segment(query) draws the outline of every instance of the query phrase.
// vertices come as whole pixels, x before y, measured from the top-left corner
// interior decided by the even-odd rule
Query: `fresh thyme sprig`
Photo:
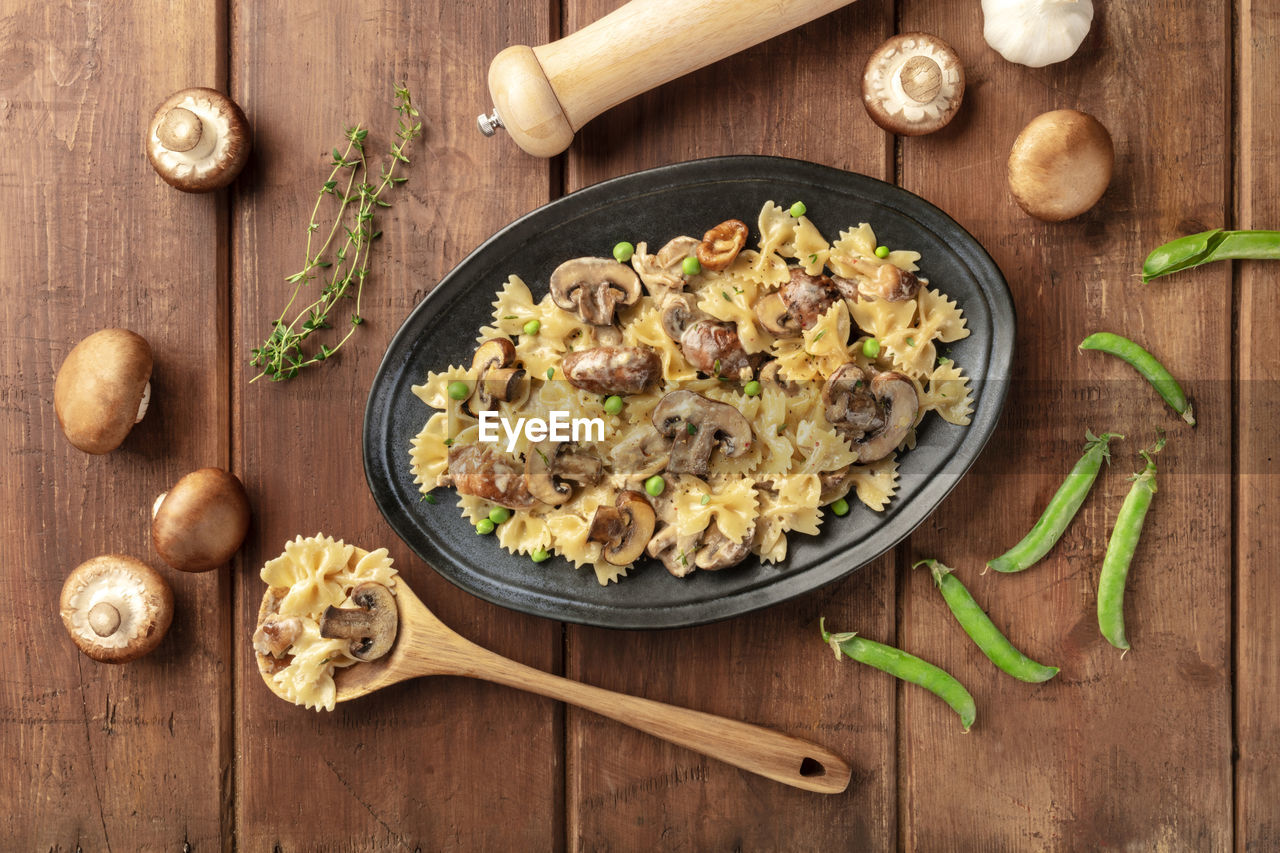
[[[395,87],[395,110],[398,115],[397,141],[391,145],[387,164],[381,166],[378,183],[370,183],[364,144],[368,131],[359,125],[345,130],[346,149],[332,149],[331,171],[319,192],[309,221],[303,268],[285,279],[294,285],[293,293],[262,346],[251,350],[251,364],[261,370],[251,381],[266,377],[274,382],[294,378],[302,368],[328,360],[339,351],[362,322],[361,303],[363,288],[369,272],[371,244],[382,235],[373,225],[374,210],[391,206],[383,197],[384,190],[407,181],[407,177],[394,175],[397,165],[410,162],[404,151],[408,143],[421,134],[422,124],[405,85]],[[355,299],[345,335],[333,346],[321,343],[319,348],[303,347],[318,330],[333,328],[329,320],[342,300]],[[321,207],[326,195],[338,199],[338,207],[322,244],[313,249],[313,244],[321,230]],[[317,297],[285,322],[304,288],[318,279],[324,283]]]

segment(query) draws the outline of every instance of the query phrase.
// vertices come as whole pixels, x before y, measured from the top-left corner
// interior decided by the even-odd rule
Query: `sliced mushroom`
[[[72,445],[86,453],[103,454],[112,451],[122,443],[134,425],[142,420],[146,412],[150,395],[150,377],[153,363],[151,347],[144,338],[126,329],[112,328],[98,331],[79,342],[64,359],[54,382],[54,403],[56,415],[64,433]]]
[[[567,380],[576,387],[594,393],[605,395],[627,395],[641,393],[660,379],[662,372],[661,360],[656,352],[648,347],[623,347],[603,346],[570,352],[562,359],[562,370]]]
[[[161,494],[153,505],[151,529],[153,543],[161,558],[173,568],[188,572],[204,572],[226,564],[240,547],[246,537],[250,521],[250,505],[244,488],[237,476],[218,468],[204,468],[187,474],[165,493]]]
[[[919,401],[915,387],[908,378],[897,372],[868,373],[851,362],[834,372],[824,385],[822,396],[827,420],[850,440],[852,449],[859,453],[859,462],[865,464],[885,458],[904,441],[918,414]]]
[[[651,539],[647,547],[647,553],[661,561],[671,575],[678,577],[686,577],[696,569],[695,561],[698,544],[698,535],[679,536],[676,524],[666,523]]]
[[[735,324],[709,320],[693,322],[683,333],[680,339],[681,349],[687,361],[696,369],[708,375],[733,379],[750,378],[752,371],[752,361],[743,347]]]
[[[712,521],[701,537],[694,561],[697,567],[709,571],[716,571],[739,564],[750,554],[751,548],[752,530],[748,530],[741,542],[734,542],[723,534],[716,522]]]
[[[916,298],[920,285],[918,277],[913,273],[902,269],[891,263],[874,263],[866,259],[860,258],[852,262],[853,268],[867,278],[855,284],[845,279],[839,279],[836,284],[840,292],[848,298],[851,285],[855,294],[854,299],[881,300],[891,302],[902,302]]]
[[[105,663],[125,663],[147,654],[159,644],[170,626],[173,614],[173,594],[166,580],[151,567],[133,558],[120,555],[104,555],[86,561],[73,570],[64,582],[60,598],[60,614],[66,628],[78,648],[89,657]]]
[[[637,484],[667,468],[671,449],[671,440],[658,433],[644,430],[634,430],[626,438],[611,446],[609,453],[611,468],[616,475],[620,475],[622,483]]]
[[[779,337],[796,337],[803,331],[813,327],[821,318],[842,296],[830,277],[809,275],[799,266],[790,269],[790,279],[776,292],[758,301],[756,305],[757,316],[764,328]]]
[[[212,89],[196,87],[178,91],[157,108],[149,127],[146,147],[149,160],[160,177],[172,186],[186,192],[207,192],[227,185],[239,174],[247,161],[251,145],[251,133],[247,120],[238,105],[224,94]]]
[[[295,616],[283,617],[278,613],[270,613],[262,619],[253,636],[253,645],[256,652],[261,655],[269,655],[275,658],[282,658],[303,633],[303,625],[300,618]]]
[[[350,598],[357,608],[327,607],[318,623],[320,636],[327,639],[350,639],[349,653],[358,660],[372,661],[382,657],[392,649],[398,630],[398,613],[394,596],[386,586],[373,582],[365,582],[353,587]]]
[[[674,293],[667,296],[662,303],[661,318],[663,329],[672,340],[679,342],[686,329],[694,323],[701,320],[710,319],[706,314],[692,305],[689,295],[681,293]]]
[[[851,464],[835,470],[820,473],[819,478],[821,489],[819,501],[822,505],[829,504],[847,495],[853,483],[856,468]]]
[[[864,105],[873,121],[883,129],[899,135],[916,136],[934,132],[949,123],[959,109],[965,89],[964,68],[954,50],[940,38],[926,33],[914,32],[897,35],[884,42],[872,55],[865,66],[862,84]]]
[[[646,243],[639,244],[631,261],[633,267],[651,296],[660,301],[669,295],[683,290],[686,282],[682,267],[684,259],[690,254],[696,252],[699,241],[691,237],[682,236],[673,239],[661,248],[655,256],[646,253]]]
[[[747,225],[740,220],[732,219],[721,223],[705,233],[702,242],[696,247],[696,256],[703,270],[720,271],[728,267],[735,259],[745,245],[749,234]]]
[[[551,506],[560,506],[572,496],[572,487],[561,481],[570,481],[585,485],[598,483],[602,475],[602,461],[592,454],[577,450],[569,442],[542,441],[530,446],[525,458],[525,476],[528,489],[536,499]]]
[[[450,447],[447,472],[438,480],[441,486],[453,486],[459,494],[473,495],[511,509],[529,509],[535,504],[535,499],[529,490],[523,468],[509,457],[488,447],[476,443]]]
[[[588,541],[602,543],[602,556],[612,565],[624,566],[633,563],[642,556],[654,533],[656,518],[653,508],[643,494],[637,491],[627,490],[617,496],[614,507],[602,506],[596,509],[588,534]]]
[[[476,377],[475,386],[466,404],[468,410],[477,417],[483,412],[496,410],[498,401],[518,402],[528,389],[525,370],[516,366],[516,353],[514,344],[507,338],[494,338],[487,340],[478,347],[473,357],[472,367]]]
[[[673,438],[671,455],[667,470],[672,473],[685,473],[704,478],[709,474],[710,459],[717,447],[727,458],[736,458],[751,449],[753,435],[750,423],[735,407],[712,400],[690,391],[678,390],[665,395],[653,412],[652,422],[662,435]]]
[[[616,309],[634,304],[642,294],[640,279],[635,271],[613,259],[586,257],[566,261],[556,268],[550,279],[550,290],[554,301],[560,308],[577,314],[584,322],[597,326],[609,326],[614,323]]]

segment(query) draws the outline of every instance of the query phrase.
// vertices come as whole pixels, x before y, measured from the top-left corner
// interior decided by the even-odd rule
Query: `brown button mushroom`
[[[135,424],[142,420],[149,404],[152,355],[150,346],[144,338],[127,329],[111,328],[94,333],[77,344],[62,363],[55,380],[54,391],[55,411],[64,433],[72,445],[83,451],[94,454],[108,453],[120,445]]]
[[[661,378],[662,366],[658,354],[649,347],[625,347],[603,346],[570,352],[562,359],[562,370],[566,379],[577,388],[601,395],[627,395],[641,393]]]
[[[1061,221],[1083,214],[1097,203],[1109,185],[1114,163],[1114,149],[1110,134],[1098,120],[1088,114],[1073,110],[1055,110],[1036,117],[1023,130],[1015,141],[1008,162],[1008,178],[1011,191],[1018,205],[1031,216],[1047,221]]]
[[[899,135],[916,136],[935,132],[951,121],[962,101],[965,87],[964,69],[957,55],[945,41],[930,34],[915,32],[897,35],[884,42],[872,55],[865,66],[862,85],[864,105],[873,121],[883,129]]]
[[[532,445],[526,454],[525,469],[526,484],[530,493],[541,502],[553,506],[560,506],[572,496],[572,487],[562,481],[570,481],[585,485],[598,483],[602,475],[602,462],[598,457],[584,451],[575,450],[572,444],[566,442],[544,441]]]
[[[465,405],[471,414],[478,417],[482,412],[496,410],[498,401],[519,402],[528,389],[525,370],[516,366],[516,353],[514,344],[507,338],[495,338],[487,340],[478,347],[473,357],[472,367],[476,377],[475,386]]]
[[[178,189],[187,192],[207,192],[227,185],[239,174],[247,160],[251,144],[251,133],[247,120],[237,104],[224,94],[212,89],[196,87],[177,92],[158,107],[148,128],[147,155],[152,165],[163,180]]]
[[[563,309],[577,314],[584,322],[597,326],[609,326],[614,324],[616,309],[634,304],[642,294],[640,278],[634,270],[613,259],[585,257],[565,261],[556,268],[550,279],[550,291],[556,305]]]
[[[173,595],[165,579],[152,568],[133,558],[120,555],[104,555],[86,561],[73,570],[64,583],[60,598],[60,612],[63,622],[75,643],[83,653],[98,661],[109,663],[125,663],[148,653],[160,643],[169,627],[173,616]]]
[[[899,373],[866,371],[851,362],[844,365],[829,377],[823,388],[822,396],[825,418],[850,441],[852,449],[858,453],[860,463],[866,464],[885,458],[903,442],[915,421],[918,412],[919,400],[915,387],[908,378]]]
[[[642,556],[654,532],[656,521],[654,509],[642,493],[629,490],[618,493],[614,507],[601,506],[596,509],[588,534],[588,541],[602,543],[602,555],[606,561],[613,565],[623,566],[631,564]]]
[[[349,653],[360,661],[373,661],[386,655],[392,649],[398,630],[398,613],[394,596],[388,588],[374,581],[358,584],[352,591],[350,597],[356,608],[327,607],[320,619],[319,632],[321,637],[329,639],[350,639]]]
[[[673,438],[672,450],[667,470],[672,473],[685,473],[704,478],[708,475],[711,457],[717,446],[727,458],[735,458],[750,450],[753,437],[750,423],[734,406],[714,401],[690,391],[678,390],[666,394],[655,408],[651,420],[662,435]]]
[[[250,519],[249,502],[243,486],[237,477],[219,468],[203,468],[184,476],[155,502],[151,527],[153,543],[161,558],[173,568],[188,572],[204,572],[226,564],[241,545],[247,533]]]

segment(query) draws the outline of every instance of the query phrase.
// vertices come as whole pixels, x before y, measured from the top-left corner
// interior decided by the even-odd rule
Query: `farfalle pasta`
[[[646,557],[657,558],[673,576],[729,568],[753,554],[766,564],[785,562],[788,536],[819,534],[831,504],[853,499],[872,511],[883,511],[898,490],[898,455],[914,445],[916,427],[932,412],[950,424],[967,425],[974,405],[969,379],[943,347],[969,335],[960,305],[917,274],[920,255],[908,248],[882,248],[868,222],[844,229],[830,242],[813,221],[768,201],[756,216],[756,242],[746,246],[749,226],[734,219],[716,226],[703,237],[678,236],[652,251],[649,243],[621,244],[614,257],[570,258],[553,270],[523,270],[545,295],[538,299],[522,278],[512,274],[496,293],[491,322],[480,330],[474,362],[430,372],[413,392],[432,410],[408,450],[410,468],[423,494],[448,485],[459,491],[458,508],[482,535],[494,534],[500,547],[540,565],[556,554],[576,568],[591,568],[600,584],[616,583]]]

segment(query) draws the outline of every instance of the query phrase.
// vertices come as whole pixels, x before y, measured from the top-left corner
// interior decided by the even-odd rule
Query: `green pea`
[[[839,498],[830,505],[831,510],[836,516],[841,517],[847,515],[850,509],[848,502],[845,498]]]
[[[546,549],[538,548],[531,552],[530,556],[532,561],[536,563],[541,563],[547,561],[551,555]]]
[[[933,559],[923,559],[914,564],[913,569],[926,564],[929,568],[935,584],[960,625],[985,655],[1003,671],[1020,680],[1035,683],[1047,681],[1059,672],[1058,668],[1040,664],[1023,654],[1002,634],[950,568]]]
[[[663,477],[659,475],[654,475],[647,479],[644,484],[645,491],[650,495],[656,497],[661,495],[665,489],[665,481]]]
[[[807,206],[801,201],[797,201],[790,207],[789,212],[793,218],[798,218],[805,215],[807,212]]]
[[[619,395],[612,395],[605,400],[603,407],[605,412],[610,415],[617,415],[621,413],[624,407],[624,401]]]
[[[467,382],[461,381],[454,381],[449,383],[447,390],[448,396],[455,400],[464,400],[470,395],[471,390]]]
[[[1127,576],[1152,499],[1157,490],[1156,467],[1152,456],[1163,448],[1165,442],[1162,437],[1154,447],[1140,452],[1146,462],[1144,470],[1136,475],[1130,490],[1121,507],[1110,539],[1099,579],[1097,610],[1100,633],[1114,646],[1123,650],[1131,648],[1125,632],[1123,606]]]
[[[683,273],[688,276],[699,275],[702,271],[701,264],[696,256],[690,255],[683,260],[682,267]]]
[[[491,519],[485,518],[479,521],[475,526],[476,533],[480,535],[487,535],[493,533],[496,527],[495,523]]]
[[[531,336],[537,335],[540,331],[541,325],[540,321],[536,319],[532,319],[525,323],[523,327],[523,334]]]
[[[504,507],[494,507],[489,511],[488,518],[495,526],[506,522],[511,518],[511,511]]]
[[[613,255],[616,260],[621,263],[625,263],[631,259],[634,253],[635,249],[631,242],[623,241],[616,244],[613,250]]]
[[[863,343],[862,349],[864,356],[871,358],[875,358],[879,356],[881,349],[880,342],[875,338],[867,338]]]
[[[1180,385],[1164,366],[1147,350],[1131,340],[1112,333],[1100,332],[1089,335],[1078,347],[1082,350],[1098,350],[1117,356],[1135,368],[1157,391],[1164,400],[1192,427],[1196,423],[1192,407]]]
[[[904,651],[848,633],[831,634],[826,631],[824,619],[819,621],[822,640],[835,651],[838,659],[841,653],[856,661],[869,665],[905,681],[923,687],[945,701],[958,715],[965,731],[969,730],[976,718],[976,705],[971,694],[950,674],[938,667]]]
[[[553,379],[555,371],[555,367],[549,367],[546,372],[546,376],[548,380]]]
[[[873,251],[878,258],[883,259],[888,258],[890,251],[887,246],[880,245]]]
[[[762,387],[760,381],[753,380],[746,383],[744,390],[745,395],[752,397],[759,396],[762,391]]]

